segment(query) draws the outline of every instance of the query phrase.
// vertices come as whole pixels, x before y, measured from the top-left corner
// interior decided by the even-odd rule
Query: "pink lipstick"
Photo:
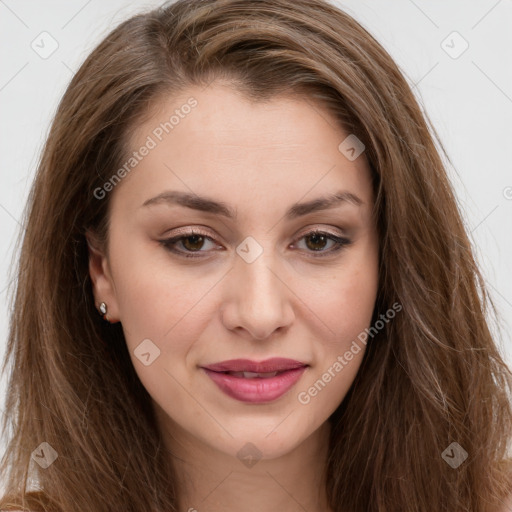
[[[267,360],[259,362],[243,359],[236,359],[213,364],[202,367],[205,372],[224,393],[233,398],[244,402],[255,403],[266,403],[277,399],[286,393],[300,378],[309,365],[296,360],[281,358],[272,358]]]

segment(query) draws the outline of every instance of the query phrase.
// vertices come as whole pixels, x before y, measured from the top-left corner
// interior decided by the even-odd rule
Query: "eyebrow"
[[[236,219],[237,215],[236,209],[234,209],[225,203],[191,193],[175,191],[166,191],[158,195],[145,201],[141,207],[145,207],[157,204],[164,204],[171,205],[175,204],[192,209],[223,216],[229,219]],[[333,194],[321,197],[305,202],[293,204],[285,214],[285,219],[290,220],[315,212],[330,209],[346,203],[352,204],[359,207],[365,203],[356,195],[351,192],[342,190]]]

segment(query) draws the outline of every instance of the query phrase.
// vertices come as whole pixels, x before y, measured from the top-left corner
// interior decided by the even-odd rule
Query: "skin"
[[[205,89],[191,87],[178,97],[165,99],[156,106],[155,115],[132,132],[131,145],[136,151],[158,125],[193,96],[199,104],[113,189],[108,251],[100,247],[92,233],[88,233],[91,275],[96,303],[106,302],[110,322],[121,321],[136,373],[151,396],[166,447],[174,461],[180,480],[180,510],[217,511],[236,510],[255,511],[328,511],[323,470],[328,453],[329,417],[342,401],[360,368],[365,346],[307,405],[299,402],[298,393],[311,387],[370,325],[378,284],[378,235],[370,213],[374,199],[370,179],[370,171],[364,153],[351,162],[337,148],[347,136],[327,110],[312,101],[293,96],[276,97],[266,103],[252,103],[227,83],[215,82]],[[234,358],[245,358],[259,361],[272,357],[289,357],[310,365],[297,384],[281,398],[266,404],[247,404],[225,395],[199,367]],[[161,203],[143,207],[144,201],[168,190],[190,192],[224,202],[237,211],[236,221],[177,205]],[[348,203],[287,221],[283,214],[292,204],[311,200],[341,190],[350,191],[361,199],[362,205]],[[176,243],[176,250],[202,251],[199,258],[185,258],[171,252],[159,241],[176,235],[177,228],[198,228],[214,241]],[[250,264],[237,254],[236,247],[249,235],[264,249],[261,255]],[[314,228],[350,239],[351,244],[329,254],[334,241],[316,241],[307,236]],[[133,351],[147,338],[160,350],[160,355],[146,367]],[[262,455],[252,468],[242,463],[236,453],[250,441]],[[315,257],[317,246],[326,256]]]

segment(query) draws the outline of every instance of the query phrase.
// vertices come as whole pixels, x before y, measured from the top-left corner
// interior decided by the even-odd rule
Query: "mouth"
[[[295,385],[310,365],[295,360],[279,358],[274,358],[261,362],[238,359],[201,367],[222,392],[234,399],[248,403],[266,403],[274,401],[281,397]]]
[[[270,376],[275,376],[270,374],[272,374],[294,369],[301,367],[308,366],[307,364],[297,360],[285,358],[279,358],[275,357],[259,362],[246,359],[234,359],[208,365],[203,367],[204,368],[212,371],[228,373],[245,373],[249,374],[254,373],[265,377],[267,373]]]
[[[275,377],[289,370],[281,370],[283,371],[265,372],[260,372],[238,371],[232,371],[216,372],[218,373],[222,373],[226,375],[230,375],[235,377],[242,378],[250,379],[259,378],[265,379]]]

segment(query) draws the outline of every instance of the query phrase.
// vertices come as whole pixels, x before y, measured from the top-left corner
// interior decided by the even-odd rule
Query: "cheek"
[[[300,293],[303,297],[307,297],[308,304],[318,316],[325,331],[326,348],[341,350],[362,331],[370,325],[378,290],[378,255],[377,246],[373,237],[360,238],[358,243],[344,255],[339,264],[318,280],[311,280],[303,279]]]
[[[332,413],[341,402],[349,389],[360,367],[366,348],[367,333],[371,324],[378,288],[378,254],[375,246],[361,244],[358,250],[351,253],[329,279],[323,279],[321,285],[313,287],[308,282],[308,302],[321,321],[316,324],[323,329],[316,336],[315,360],[309,376],[298,391],[297,396],[298,402],[315,410]],[[301,293],[306,294],[305,288]]]
[[[163,248],[146,244],[132,244],[129,250],[120,251],[121,244],[112,244],[113,275],[116,286],[116,295],[126,340],[131,353],[145,339],[150,339],[163,353],[170,351],[176,353],[186,351],[190,342],[200,333],[208,319],[208,314],[204,309],[209,302],[205,299],[209,291],[214,287],[219,278],[205,272],[201,275],[197,272],[189,270],[180,270],[170,259]]]
[[[168,411],[179,410],[188,411],[192,404],[188,395],[182,388],[190,389],[193,372],[191,366],[194,343],[200,338],[214,314],[207,296],[219,279],[212,276],[197,278],[190,272],[180,272],[168,262],[162,262],[159,257],[142,257],[134,252],[133,254],[125,253],[123,260],[116,268],[116,289],[121,317],[122,328],[133,365],[141,382],[153,399]]]

